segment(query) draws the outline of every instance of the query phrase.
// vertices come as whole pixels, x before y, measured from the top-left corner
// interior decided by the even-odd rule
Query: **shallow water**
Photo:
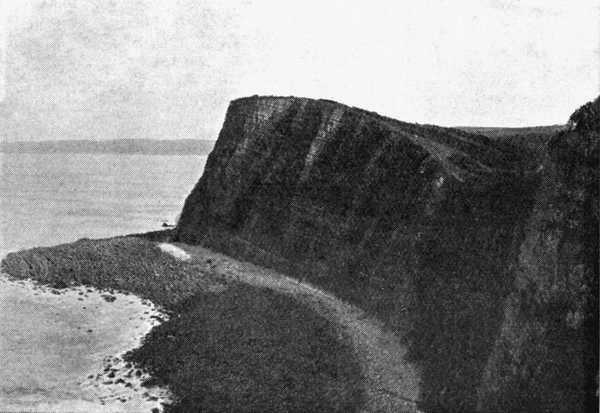
[[[37,287],[29,281],[12,281],[0,273],[0,411],[72,412],[131,411],[149,411],[168,395],[159,389],[148,390],[139,386],[145,375],[139,376],[118,359],[122,353],[139,345],[140,340],[156,322],[157,311],[133,295],[114,294],[116,300],[108,303],[99,291],[80,288],[56,294],[50,289]],[[174,222],[186,197],[200,176],[206,160],[204,156],[165,156],[86,154],[0,154],[0,258],[10,251],[74,241],[82,237],[95,238],[158,230],[163,221]]]
[[[122,365],[121,356],[125,351],[139,346],[141,338],[158,322],[155,317],[164,317],[152,304],[132,295],[116,293],[107,294],[94,289],[81,287],[64,290],[55,290],[37,286],[29,281],[14,281],[0,274],[0,352],[2,356],[2,366],[0,370],[0,406],[3,410],[102,411],[147,411],[158,406],[159,400],[149,401],[150,397],[164,398],[168,393],[157,388],[148,390],[140,386],[141,379],[134,374],[132,378],[117,384],[113,383],[127,371],[122,371],[108,384],[109,378],[102,374],[109,361],[112,367]],[[126,387],[127,382],[131,383],[131,387]]]

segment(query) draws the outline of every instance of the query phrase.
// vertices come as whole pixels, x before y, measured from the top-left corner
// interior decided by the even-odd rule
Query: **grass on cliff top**
[[[2,271],[16,278],[30,278],[58,288],[79,284],[131,292],[152,300],[171,314],[171,319],[154,328],[145,338],[142,346],[128,353],[126,358],[152,373],[153,379],[149,384],[167,385],[173,394],[174,402],[165,408],[166,412],[217,411],[255,412],[356,411],[363,405],[364,395],[361,370],[349,341],[339,335],[335,325],[304,305],[278,293],[223,279],[210,270],[210,262],[182,262],[162,252],[151,242],[133,236],[103,240],[83,240],[55,247],[34,249],[9,254],[2,263]],[[227,288],[218,292],[210,292],[214,286]]]

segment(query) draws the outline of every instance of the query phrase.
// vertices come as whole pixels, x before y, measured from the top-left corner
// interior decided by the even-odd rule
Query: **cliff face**
[[[504,306],[503,323],[484,373],[478,404],[481,410],[488,411],[597,411],[598,399],[594,397],[598,384],[596,380],[598,369],[598,290],[599,190],[600,97],[572,114],[570,130],[560,133],[550,141],[540,171],[540,185],[536,191],[534,207],[527,222],[525,238],[520,246],[515,282]]]
[[[253,97],[232,102],[219,138],[208,160],[203,177],[186,201],[177,232],[180,239],[193,242],[203,239],[206,231],[217,228],[232,231],[238,236],[275,254],[293,260],[330,261],[332,256],[341,254],[340,248],[350,247],[354,256],[358,245],[362,250],[386,233],[382,240],[387,245],[389,236],[400,237],[403,226],[413,226],[416,217],[433,217],[449,212],[442,210],[442,202],[459,190],[481,193],[513,184],[515,156],[483,137],[449,129],[407,124],[332,102],[293,98]]]
[[[205,173],[187,199],[174,237],[180,241],[204,244],[309,279],[376,313],[392,328],[401,329],[409,339],[411,357],[423,367],[422,405],[432,410],[492,410],[516,388],[517,378],[502,369],[513,362],[505,357],[506,352],[515,357],[540,350],[549,338],[542,334],[529,348],[511,335],[524,336],[529,328],[517,310],[524,278],[543,279],[526,263],[537,262],[539,251],[554,257],[556,252],[536,245],[540,204],[545,205],[552,184],[511,146],[459,130],[404,123],[330,101],[257,96],[232,101],[218,140],[206,164]],[[549,377],[544,371],[534,378],[541,384]],[[571,330],[559,332],[569,339]],[[541,280],[539,289],[548,288]]]

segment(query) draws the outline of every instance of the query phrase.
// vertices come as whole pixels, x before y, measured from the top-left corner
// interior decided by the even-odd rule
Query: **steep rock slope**
[[[177,230],[177,237],[188,242],[201,241],[213,229],[227,230],[276,256],[286,258],[293,262],[320,263],[330,272],[330,264],[347,266],[349,257],[358,262],[357,250],[368,250],[370,260],[388,256],[394,240],[415,232],[404,227],[415,227],[415,218],[431,219],[449,213],[441,205],[449,198],[463,199],[455,194],[461,191],[475,194],[492,192],[515,186],[516,156],[484,137],[455,130],[404,123],[329,101],[293,98],[251,97],[232,102],[219,138],[208,160],[203,177],[187,199]],[[351,271],[352,277],[361,271]],[[344,258],[335,263],[335,257]]]
[[[422,366],[422,403],[424,410],[462,411],[491,409],[513,389],[500,386],[515,380],[498,373],[504,362],[498,350],[511,347],[512,342],[503,345],[504,330],[517,331],[510,323],[511,313],[504,310],[504,303],[514,300],[522,270],[523,242],[527,242],[534,202],[540,201],[540,174],[534,159],[517,152],[514,146],[455,129],[405,123],[330,101],[295,98],[255,96],[232,101],[218,140],[208,160],[204,174],[187,199],[174,237],[178,242],[198,243],[306,278],[372,312],[408,339],[410,356]]]
[[[520,247],[515,283],[504,307],[504,320],[486,369],[479,393],[479,411],[551,411],[555,412],[584,411],[597,411],[596,380],[598,361],[598,234],[600,212],[598,196],[600,157],[600,97],[582,107],[571,116],[570,129],[560,133],[550,141],[541,168],[541,184],[537,190],[534,208],[526,226],[526,236]]]

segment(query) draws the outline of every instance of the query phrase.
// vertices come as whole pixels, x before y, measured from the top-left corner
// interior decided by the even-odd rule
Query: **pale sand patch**
[[[251,285],[271,289],[286,294],[307,304],[324,317],[335,320],[341,332],[349,336],[354,345],[366,379],[365,388],[367,395],[367,402],[363,412],[418,412],[416,402],[420,397],[420,373],[416,367],[405,360],[407,350],[396,335],[386,329],[380,321],[370,317],[362,310],[310,284],[250,263],[238,261],[225,255],[214,252],[202,247],[179,244],[191,255],[192,259],[202,261],[211,260],[211,269],[217,273]]]
[[[189,254],[182,249],[172,244],[166,243],[159,243],[158,246],[162,251],[169,254],[178,259],[185,261],[189,260],[191,258]]]

